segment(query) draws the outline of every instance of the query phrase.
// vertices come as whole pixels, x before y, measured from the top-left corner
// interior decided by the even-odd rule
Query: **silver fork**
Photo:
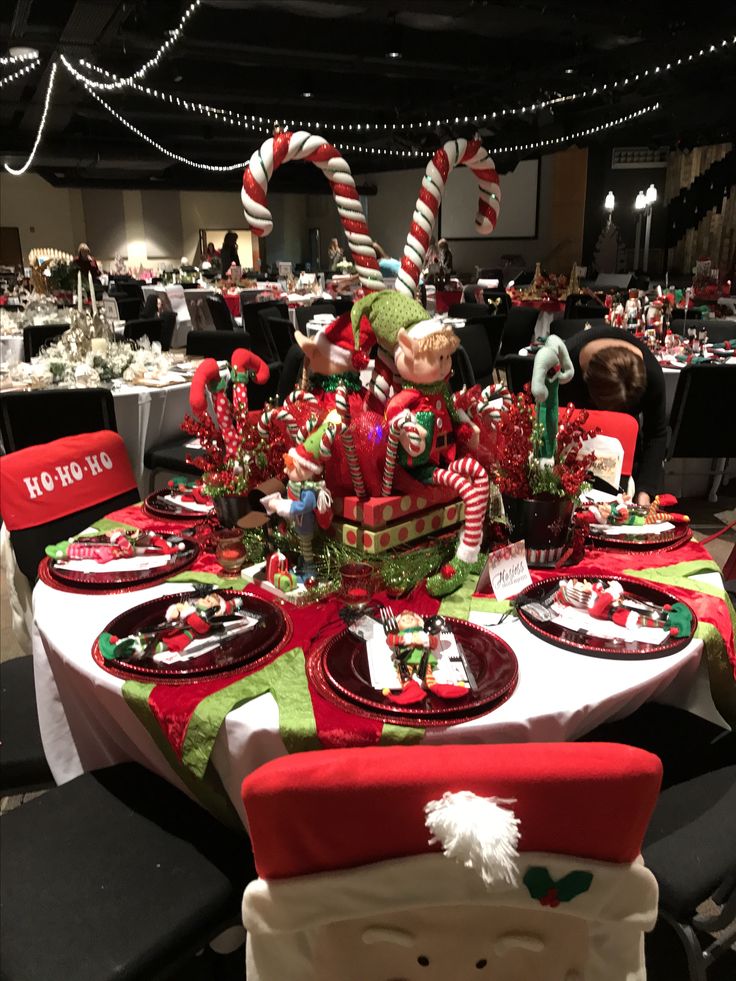
[[[386,634],[393,633],[397,633],[399,629],[395,615],[392,610],[386,607],[381,607],[379,611],[382,625]]]

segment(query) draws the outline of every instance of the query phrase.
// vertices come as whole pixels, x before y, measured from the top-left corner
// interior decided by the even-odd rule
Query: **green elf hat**
[[[325,460],[331,456],[335,437],[341,425],[341,418],[335,410],[329,414],[318,427],[313,430],[301,443],[289,449],[288,454],[296,459],[314,475],[321,475]]]
[[[397,344],[397,335],[402,328],[408,330],[414,325],[429,320],[429,314],[417,301],[393,290],[384,290],[369,294],[354,304],[351,311],[351,319],[356,349],[362,335],[361,322],[364,317],[369,321],[377,342],[382,349],[390,353],[394,351]]]

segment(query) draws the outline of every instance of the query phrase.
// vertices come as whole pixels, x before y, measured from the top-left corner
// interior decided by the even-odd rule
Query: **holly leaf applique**
[[[522,879],[532,898],[539,901],[542,906],[556,907],[562,902],[568,902],[589,889],[593,878],[592,873],[581,871],[573,871],[555,882],[546,867],[530,867]]]

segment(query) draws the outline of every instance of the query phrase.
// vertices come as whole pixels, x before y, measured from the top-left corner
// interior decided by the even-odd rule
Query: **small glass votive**
[[[341,599],[349,606],[356,608],[360,608],[371,602],[373,595],[373,568],[369,563],[361,562],[350,562],[340,567],[340,577],[341,581],[340,594]]]
[[[223,570],[224,576],[230,578],[235,578],[245,564],[247,553],[243,538],[242,532],[237,529],[227,529],[216,533],[216,541],[215,556],[218,563]]]

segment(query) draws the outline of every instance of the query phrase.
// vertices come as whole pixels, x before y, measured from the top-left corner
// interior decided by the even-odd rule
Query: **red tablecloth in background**
[[[435,298],[435,311],[437,314],[446,313],[451,305],[462,301],[462,290],[447,290],[445,291],[436,291]]]
[[[542,312],[547,312],[551,313],[564,312],[565,305],[564,301],[545,299],[538,300],[532,299],[520,299],[512,298],[512,305],[517,306],[531,307]]]
[[[223,297],[233,317],[239,317],[241,313],[240,308],[240,294],[238,293],[231,294],[223,293]]]

